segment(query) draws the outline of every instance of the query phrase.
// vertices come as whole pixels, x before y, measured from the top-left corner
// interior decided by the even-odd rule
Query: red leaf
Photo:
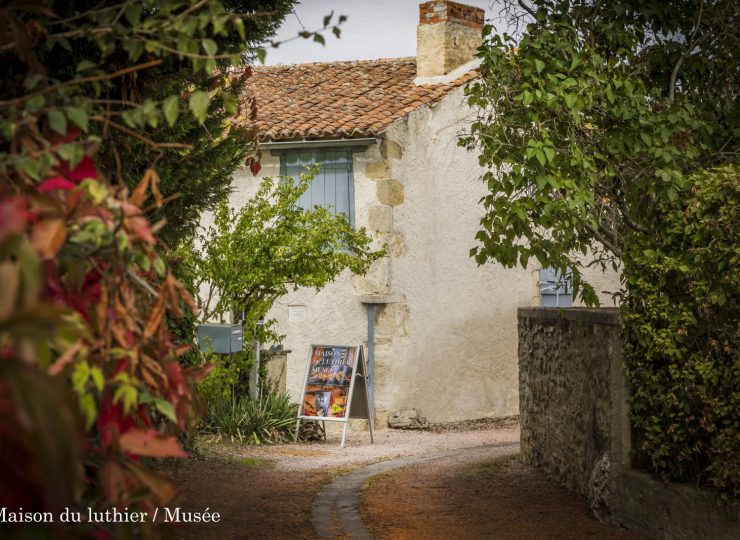
[[[89,178],[97,179],[98,175],[98,172],[92,159],[88,156],[84,156],[75,169],[70,172],[69,179],[80,181]]]
[[[71,190],[75,188],[76,184],[60,176],[55,177],[46,179],[37,186],[37,190],[40,192],[46,192],[56,190]]]
[[[137,455],[155,457],[179,457],[183,458],[188,456],[180,446],[176,438],[171,436],[163,436],[153,429],[141,429],[135,428],[129,430],[122,434],[119,440],[120,448],[125,452]]]
[[[260,172],[261,168],[261,164],[259,162],[252,160],[249,166],[252,173],[252,174],[256,176]]]
[[[99,176],[93,160],[88,156],[86,154],[73,170],[69,170],[69,162],[64,161],[56,168],[58,175],[73,181],[78,182],[90,178],[96,179]]]

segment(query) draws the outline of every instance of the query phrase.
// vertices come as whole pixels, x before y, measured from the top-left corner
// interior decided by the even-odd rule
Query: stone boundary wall
[[[541,469],[552,479],[587,498],[593,512],[602,521],[629,528],[650,538],[661,539],[700,539],[715,540],[740,538],[740,504],[735,502],[723,507],[717,505],[714,495],[686,485],[665,484],[630,468],[629,394],[623,370],[622,334],[618,309],[556,308],[520,308],[518,312],[521,454],[523,462]]]

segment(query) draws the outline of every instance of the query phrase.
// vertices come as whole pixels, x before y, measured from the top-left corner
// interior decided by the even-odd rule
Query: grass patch
[[[239,465],[245,467],[256,467],[270,463],[268,460],[252,457],[233,457],[228,459],[228,462]]]

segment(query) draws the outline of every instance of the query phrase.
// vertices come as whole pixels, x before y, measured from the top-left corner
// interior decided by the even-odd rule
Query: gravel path
[[[292,444],[261,446],[214,444],[209,445],[209,453],[231,458],[253,458],[270,462],[277,470],[294,471],[305,471],[348,472],[359,466],[417,454],[428,454],[440,451],[519,442],[519,427],[516,419],[504,419],[494,423],[459,426],[433,426],[429,431],[410,431],[383,429],[375,432],[375,443],[371,445],[369,432],[350,432],[345,448],[339,448],[341,431],[329,432],[327,440],[296,445]],[[463,428],[468,430],[458,431]]]

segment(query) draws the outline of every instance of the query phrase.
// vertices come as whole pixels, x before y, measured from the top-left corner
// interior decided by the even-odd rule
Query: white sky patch
[[[289,64],[346,60],[364,60],[416,56],[416,29],[419,19],[419,5],[422,0],[303,0],[295,9],[295,14],[289,14],[274,40],[281,41],[295,36],[304,28],[310,32],[322,27],[324,16],[334,11],[333,23],[337,21],[340,14],[349,17],[341,27],[341,38],[337,39],[330,31],[325,34],[326,46],[304,39],[298,39],[285,44],[276,49],[267,48],[266,65]],[[495,0],[458,0],[463,4],[484,8],[486,21],[499,15]]]

